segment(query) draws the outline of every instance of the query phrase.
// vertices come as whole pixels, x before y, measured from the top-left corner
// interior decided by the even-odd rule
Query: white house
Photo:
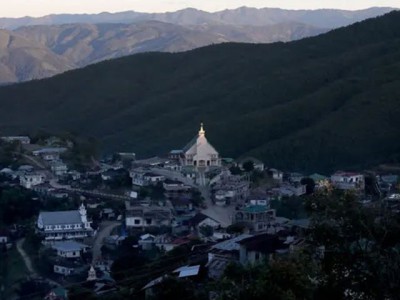
[[[33,151],[32,154],[36,156],[40,156],[43,159],[47,161],[58,160],[60,159],[60,155],[68,150],[66,149],[68,148],[59,147],[56,147],[52,148],[44,148],[37,150]]]
[[[337,172],[331,176],[331,182],[334,187],[338,189],[345,190],[363,190],[365,187],[365,179],[363,174],[350,172],[345,172],[339,171]]]
[[[68,169],[67,165],[60,160],[55,160],[50,162],[51,171],[57,176],[61,176],[67,174]]]
[[[128,228],[144,228],[149,227],[170,226],[173,218],[171,208],[158,206],[151,206],[147,207],[143,206],[131,206],[128,202],[126,205],[126,212],[125,223]]]
[[[183,154],[182,165],[187,166],[193,166],[196,168],[200,167],[221,166],[221,159],[218,152],[215,149],[207,140],[205,136],[205,132],[203,128],[203,124],[201,124],[201,127],[197,137],[193,138],[182,150]]]
[[[57,255],[61,257],[70,258],[77,258],[81,257],[81,254],[87,251],[89,247],[87,245],[70,240],[66,240],[68,241],[58,241],[54,242],[51,246],[53,249],[57,251]]]
[[[75,269],[74,267],[65,266],[63,265],[55,264],[53,268],[54,272],[54,273],[66,276],[71,275],[74,273]]]
[[[3,136],[5,137],[1,137],[1,140],[12,143],[13,142],[18,142],[22,144],[30,144],[31,141],[29,137],[27,136]]]
[[[46,241],[69,239],[79,239],[87,237],[92,235],[93,231],[91,227],[91,222],[87,218],[87,213],[84,205],[82,204],[78,210],[66,211],[44,212],[40,212],[37,222],[37,226],[38,232],[44,236]]]
[[[25,174],[20,176],[20,185],[28,189],[32,189],[33,186],[39,185],[45,182],[46,177],[44,173],[40,173],[36,172],[37,173],[31,173]]]

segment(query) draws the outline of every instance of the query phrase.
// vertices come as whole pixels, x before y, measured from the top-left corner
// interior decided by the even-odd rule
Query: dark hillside
[[[400,105],[400,12],[394,12],[382,17],[366,21],[317,37],[289,43],[279,43],[268,45],[228,44],[206,47],[180,54],[146,53],[101,63],[44,80],[4,87],[0,88],[0,130],[7,133],[44,128],[51,130],[72,130],[85,135],[93,135],[99,138],[107,150],[132,150],[142,157],[157,154],[182,146],[197,132],[199,123],[204,122],[208,138],[224,156],[255,155],[265,160],[266,164],[289,169],[324,171],[337,168],[362,166],[383,161],[400,159]]]

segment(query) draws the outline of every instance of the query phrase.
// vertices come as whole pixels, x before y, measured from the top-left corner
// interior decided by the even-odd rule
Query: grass
[[[16,295],[15,291],[18,287],[18,283],[22,280],[26,278],[28,271],[22,258],[15,246],[7,252],[6,261],[7,265],[5,283],[5,299],[10,299]]]

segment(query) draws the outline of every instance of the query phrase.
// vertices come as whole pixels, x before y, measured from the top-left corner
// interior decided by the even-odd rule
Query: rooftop
[[[231,251],[240,250],[240,246],[238,243],[242,240],[253,236],[249,234],[242,234],[232,239],[226,240],[212,246],[212,249],[215,249],[227,251]]]
[[[81,216],[78,210],[73,210],[71,211],[64,211],[46,212],[42,212],[39,214],[39,218],[41,218],[43,223],[43,225],[49,225],[70,224],[78,224],[82,223]]]
[[[61,251],[81,251],[81,250],[89,247],[87,245],[73,241],[56,241],[52,246],[52,248]]]

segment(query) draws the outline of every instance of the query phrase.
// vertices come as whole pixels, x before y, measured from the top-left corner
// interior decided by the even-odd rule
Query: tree
[[[154,297],[151,299],[158,300],[173,300],[177,299],[182,300],[193,300],[208,299],[206,291],[202,290],[196,289],[195,285],[189,280],[176,278],[168,277],[159,284],[153,289],[155,290]]]
[[[312,215],[312,229],[310,239],[315,246],[323,246],[326,250],[321,262],[321,271],[319,275],[319,284],[316,292],[317,298],[326,299],[334,295],[342,297],[346,294],[352,294],[354,298],[371,299],[396,299],[400,291],[398,283],[400,279],[400,237],[398,233],[400,229],[399,218],[390,211],[383,207],[378,203],[373,207],[364,207],[359,204],[354,194],[348,192],[344,193],[335,191],[331,192],[318,193],[308,200],[307,207]]]
[[[250,160],[249,160],[245,162],[244,162],[242,166],[245,172],[249,173],[253,171],[254,169],[254,162]]]
[[[304,178],[302,178],[300,183],[303,185],[306,185],[306,194],[309,195],[313,193],[315,188],[315,183],[313,179],[308,177]]]

